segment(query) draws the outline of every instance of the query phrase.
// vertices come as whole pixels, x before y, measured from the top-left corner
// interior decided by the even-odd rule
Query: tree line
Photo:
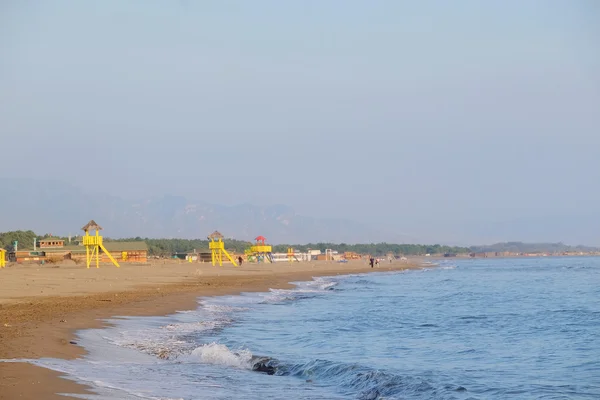
[[[448,253],[463,254],[471,252],[470,248],[446,246],[437,244],[433,245],[407,244],[377,243],[366,244],[326,243],[296,244],[281,244],[273,246],[273,251],[285,253],[290,246],[297,252],[305,252],[309,250],[319,250],[324,253],[326,249],[332,249],[341,253],[348,252],[354,252],[360,254],[368,254],[376,256],[384,256],[390,253],[398,256],[409,255],[441,254]],[[117,239],[105,238],[105,241],[144,241],[148,245],[149,255],[158,256],[170,256],[175,253],[206,252],[209,248],[208,240],[196,239],[163,239],[134,237]],[[47,235],[40,236],[30,231],[15,231],[0,233],[0,247],[13,251],[13,241],[17,240],[19,249],[32,249],[34,238],[40,239],[47,238]],[[251,242],[233,239],[225,239],[225,246],[230,252],[242,253],[253,244]],[[66,243],[69,238],[56,236],[56,238],[65,240]]]
[[[470,253],[470,248],[462,247],[447,246],[438,244],[432,245],[410,244],[398,244],[382,242],[383,243],[357,244],[335,243],[316,243],[289,245],[277,245],[273,246],[274,252],[286,252],[288,247],[293,247],[296,251],[305,252],[310,249],[313,250],[319,250],[323,252],[327,249],[332,249],[341,253],[348,252],[354,252],[360,254],[370,254],[376,256],[383,256],[390,253],[398,256],[407,255],[444,254],[448,253],[459,254]]]
[[[25,231],[18,230],[20,231],[13,231],[0,233],[0,247],[9,251],[14,251],[13,244],[16,240],[18,243],[18,248],[33,248],[34,239],[39,237],[31,230]]]
[[[297,252],[305,252],[309,250],[320,250],[323,254],[326,249],[333,249],[341,253],[351,252],[381,256],[391,253],[397,256],[405,255],[410,256],[430,254],[461,254],[483,252],[498,252],[531,253],[575,251],[598,251],[598,248],[586,246],[572,246],[561,243],[537,243],[507,242],[484,246],[460,247],[440,245],[378,243],[362,244],[330,243],[319,242],[306,244],[285,244],[273,245],[273,252],[285,253],[290,246]],[[163,239],[135,237],[118,239],[105,238],[105,241],[144,241],[148,245],[149,255],[160,256],[169,256],[175,253],[202,252],[207,252],[209,247],[208,240],[196,239]],[[0,247],[10,251],[14,251],[13,244],[17,240],[19,249],[33,249],[34,238],[39,240],[51,237],[47,235],[38,235],[30,230],[24,231],[18,231],[0,232]],[[247,241],[232,239],[225,239],[226,248],[231,252],[242,253],[253,244]],[[54,236],[58,238],[69,242],[67,237]]]
[[[0,232],[0,247],[8,251],[14,251],[14,242],[17,242],[17,249],[33,249],[34,239],[41,240],[51,236],[45,235],[38,235],[34,232],[30,230],[24,231],[20,230],[18,231]],[[62,239],[67,240],[66,238],[57,237],[58,239]]]
[[[361,244],[329,243],[320,242],[305,244],[283,244],[273,245],[273,252],[285,254],[290,246],[297,252],[305,252],[309,250],[320,250],[323,254],[326,249],[332,249],[341,253],[348,252],[354,252],[360,254],[370,254],[376,256],[384,256],[390,253],[398,256],[407,255],[443,254],[447,253],[460,254],[466,254],[471,252],[470,248],[439,245],[402,244],[382,243]],[[166,256],[174,253],[204,252],[209,250],[208,240],[194,239],[160,239],[135,237],[124,239],[105,239],[119,241],[144,241],[149,246],[149,255]],[[225,246],[230,252],[242,253],[254,243],[233,239],[225,239]]]
[[[180,239],[176,238],[170,239],[143,238],[139,237],[134,237],[136,238],[104,239],[107,241],[129,242],[130,241],[143,241],[147,244],[149,251],[149,255],[162,257],[171,255],[176,253],[209,252],[209,241],[205,239]],[[238,253],[242,253],[251,245],[250,242],[243,241],[232,239],[226,239],[225,244],[226,248],[230,251]]]

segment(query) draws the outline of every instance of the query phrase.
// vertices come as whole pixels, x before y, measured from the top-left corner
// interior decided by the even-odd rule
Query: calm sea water
[[[134,399],[567,399],[600,399],[600,258],[544,258],[538,259],[475,260],[444,262],[438,267],[400,273],[380,273],[316,279],[312,282],[299,283],[296,290],[273,290],[268,293],[201,299],[198,309],[169,316],[114,319],[112,328],[80,331],[78,341],[91,351],[84,359],[71,361],[44,359],[34,363],[68,373],[72,378],[89,383],[99,389],[100,395],[87,398]]]

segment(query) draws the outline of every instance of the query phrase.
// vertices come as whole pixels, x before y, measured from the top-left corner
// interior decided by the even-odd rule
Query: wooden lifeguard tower
[[[0,268],[2,268],[6,267],[6,250],[2,248],[0,248]]]
[[[99,235],[99,231],[103,229],[93,219],[81,229],[86,233],[83,237],[83,244],[86,248],[86,265],[89,269],[93,258],[95,258],[96,264],[96,268],[99,268],[100,258],[100,250],[102,250],[116,267],[120,267],[118,263],[106,249],[103,245],[103,238]],[[95,234],[90,236],[89,232],[90,230],[94,230]]]
[[[211,251],[211,258],[213,267],[217,262],[219,266],[223,266],[222,256],[225,255],[234,266],[238,266],[235,261],[225,249],[223,240],[224,236],[220,232],[216,231],[208,236],[209,244],[209,248]]]

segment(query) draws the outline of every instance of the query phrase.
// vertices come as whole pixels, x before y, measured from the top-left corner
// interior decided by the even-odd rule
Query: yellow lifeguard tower
[[[0,248],[0,268],[4,268],[6,265],[6,250],[2,248]]]
[[[209,242],[209,248],[211,251],[211,258],[213,267],[217,262],[219,266],[223,266],[222,258],[223,253],[235,267],[237,264],[235,261],[225,249],[224,244],[222,240],[224,236],[220,232],[216,231],[208,236]]]
[[[263,236],[259,236],[255,238],[256,243],[248,249],[246,251],[246,255],[250,258],[248,259],[253,259],[260,263],[261,261],[266,262],[273,263],[272,252],[272,246],[266,244],[266,238]]]
[[[100,250],[102,250],[116,267],[120,267],[116,260],[112,256],[105,248],[103,245],[103,238],[99,235],[99,231],[103,229],[93,219],[81,229],[86,233],[83,237],[83,243],[86,248],[86,262],[87,268],[90,268],[91,262],[95,257],[96,264],[96,268],[99,268],[100,256]],[[95,231],[95,235],[90,235],[88,231],[93,230]]]

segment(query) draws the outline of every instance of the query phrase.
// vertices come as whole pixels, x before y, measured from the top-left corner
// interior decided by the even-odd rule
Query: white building
[[[310,261],[312,260],[312,256],[308,253],[294,253],[294,258],[293,262],[305,262]],[[272,258],[274,262],[289,262],[289,258],[287,253],[272,253]]]

